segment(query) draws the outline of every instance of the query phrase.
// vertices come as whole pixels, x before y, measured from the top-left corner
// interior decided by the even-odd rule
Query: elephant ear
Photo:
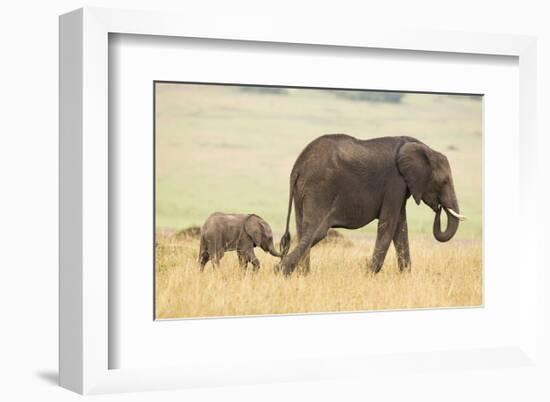
[[[264,234],[264,228],[263,221],[258,215],[251,214],[246,220],[244,224],[244,229],[253,242],[255,246],[261,246],[262,242],[262,238]]]
[[[422,143],[410,142],[404,144],[400,149],[397,156],[397,164],[399,171],[404,178],[407,185],[416,203],[420,204],[424,193],[427,189],[432,173],[431,160],[431,156],[433,152],[429,147]]]

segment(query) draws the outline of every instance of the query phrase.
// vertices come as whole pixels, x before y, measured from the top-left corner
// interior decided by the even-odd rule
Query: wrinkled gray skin
[[[199,260],[201,272],[210,259],[214,266],[218,266],[221,259],[226,251],[237,251],[239,262],[244,270],[250,262],[255,270],[259,269],[260,264],[254,253],[254,247],[259,247],[277,257],[281,257],[280,253],[275,250],[271,228],[261,217],[253,214],[228,214],[216,212],[208,217],[201,229]]]
[[[406,209],[406,203],[411,194],[418,205],[422,201],[435,212],[433,235],[440,242],[451,240],[458,228],[458,220],[448,212],[447,207],[459,213],[459,208],[449,163],[446,157],[416,139],[409,137],[386,137],[367,140],[360,140],[344,134],[324,135],[310,143],[297,158],[290,176],[290,193],[285,234],[281,240],[281,252],[284,257],[279,267],[285,275],[291,274],[300,263],[306,274],[309,270],[309,249],[324,238],[330,228],[358,229],[378,218],[378,226],[375,247],[369,265],[372,272],[377,273],[381,268],[391,242],[395,245],[400,271],[406,270],[411,264],[409,248]],[[295,249],[287,255],[290,245],[289,222],[293,201],[295,208],[297,233],[299,242]],[[441,231],[440,222],[441,209],[445,210],[448,221],[446,231]]]

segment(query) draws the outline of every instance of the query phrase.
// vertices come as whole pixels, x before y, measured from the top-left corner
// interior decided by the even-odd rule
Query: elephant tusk
[[[459,214],[450,208],[446,208],[447,211],[456,218],[461,221],[466,220],[466,217],[462,215]]]

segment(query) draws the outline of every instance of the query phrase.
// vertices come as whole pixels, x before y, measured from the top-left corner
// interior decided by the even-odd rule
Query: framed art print
[[[340,33],[284,31],[244,27],[237,33],[229,23],[213,26],[160,13],[85,8],[60,17],[60,233],[60,383],[81,394],[337,378],[391,378],[424,368],[426,373],[454,373],[458,370],[505,368],[521,376],[542,374],[541,356],[535,342],[539,333],[537,302],[537,223],[526,207],[535,199],[537,135],[533,113],[536,61],[532,38],[503,35],[385,31],[377,29],[359,36],[346,31]],[[522,234],[519,239],[501,228],[504,216],[511,231]]]

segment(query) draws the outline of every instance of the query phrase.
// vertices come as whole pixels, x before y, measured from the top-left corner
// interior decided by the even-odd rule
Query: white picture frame
[[[180,16],[161,13],[84,8],[60,17],[60,307],[60,385],[80,393],[98,393],[181,388],[197,386],[220,385],[357,376],[389,369],[388,361],[383,359],[368,361],[361,359],[304,359],[291,362],[245,362],[200,370],[195,367],[109,370],[109,323],[109,265],[108,222],[109,218],[108,91],[108,37],[110,33],[121,33],[248,41],[306,44],[325,46],[346,46],[417,51],[514,56],[519,58],[520,78],[519,102],[521,143],[519,148],[521,205],[527,205],[536,199],[536,153],[538,137],[536,122],[536,40],[531,37],[445,32],[409,32],[385,30],[364,31],[359,37],[346,31],[330,32],[300,32],[273,29],[270,25],[249,30],[226,23],[210,26],[199,19],[182,20]],[[541,317],[546,313],[540,300],[543,281],[538,279],[543,263],[537,259],[537,236],[540,232],[533,214],[525,214],[520,221],[522,266],[518,273],[521,285],[519,301],[521,316],[518,331],[518,344],[505,348],[441,352],[433,354],[396,356],[391,363],[406,367],[431,366],[435,370],[452,370],[458,367],[506,367],[515,369],[526,368],[540,374],[544,362],[540,344],[549,342],[540,339]]]

